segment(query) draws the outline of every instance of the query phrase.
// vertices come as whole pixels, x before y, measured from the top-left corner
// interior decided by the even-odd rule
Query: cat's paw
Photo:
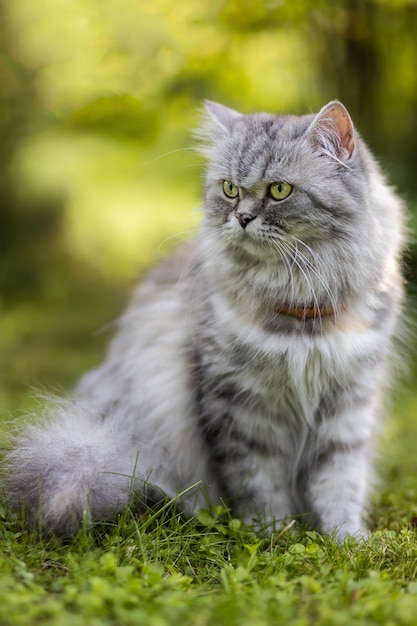
[[[360,542],[367,541],[372,535],[371,531],[370,531],[364,526],[351,526],[348,524],[344,524],[335,529],[333,534],[334,538],[337,543],[343,543],[347,539],[354,538],[358,543]]]

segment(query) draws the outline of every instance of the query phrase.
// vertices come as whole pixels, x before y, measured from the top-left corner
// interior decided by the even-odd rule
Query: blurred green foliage
[[[246,112],[258,110],[301,113],[314,111],[334,97],[346,103],[358,127],[411,207],[417,212],[416,142],[417,130],[417,0],[209,0],[18,0],[0,0],[0,251],[0,397],[9,409],[21,404],[12,400],[25,383],[52,381],[68,385],[83,367],[98,358],[104,340],[92,340],[84,352],[77,338],[102,325],[121,309],[125,287],[159,257],[194,230],[199,220],[201,160],[192,149],[191,129],[196,126],[203,98],[215,99]]]

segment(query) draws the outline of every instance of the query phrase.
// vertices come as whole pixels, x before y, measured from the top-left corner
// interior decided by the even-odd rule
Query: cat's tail
[[[30,524],[59,535],[72,535],[86,521],[105,520],[128,505],[133,494],[145,493],[147,480],[146,469],[150,464],[143,456],[149,453],[139,443],[132,432],[121,427],[120,421],[94,413],[89,405],[80,401],[59,400],[47,403],[46,417],[29,426],[25,425],[21,432],[14,433],[11,452],[6,456],[3,483],[7,503],[14,509],[23,509]]]

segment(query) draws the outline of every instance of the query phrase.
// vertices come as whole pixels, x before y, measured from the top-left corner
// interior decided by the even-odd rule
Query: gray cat
[[[205,188],[204,217],[199,234],[153,271],[139,288],[121,321],[105,362],[82,379],[71,399],[53,402],[43,420],[23,429],[7,461],[6,490],[12,506],[24,506],[32,522],[58,534],[73,534],[84,520],[104,520],[136,500],[172,497],[183,490],[182,505],[190,515],[207,502],[223,499],[249,523],[278,522],[292,515],[305,514],[312,525],[339,538],[366,533],[363,517],[371,480],[372,451],[383,408],[394,338],[398,335],[403,289],[400,261],[404,238],[401,203],[387,184],[369,150],[358,135],[343,104],[333,100],[316,115],[298,116],[244,115],[213,102],[206,102],[207,115],[200,133],[208,163]]]

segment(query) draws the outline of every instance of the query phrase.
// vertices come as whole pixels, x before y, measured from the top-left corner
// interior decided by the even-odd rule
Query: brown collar
[[[333,307],[326,307],[294,305],[293,306],[287,305],[282,305],[276,310],[280,314],[285,315],[299,319],[301,321],[305,321],[308,319],[320,319],[324,317],[330,317],[335,315],[335,311]]]

